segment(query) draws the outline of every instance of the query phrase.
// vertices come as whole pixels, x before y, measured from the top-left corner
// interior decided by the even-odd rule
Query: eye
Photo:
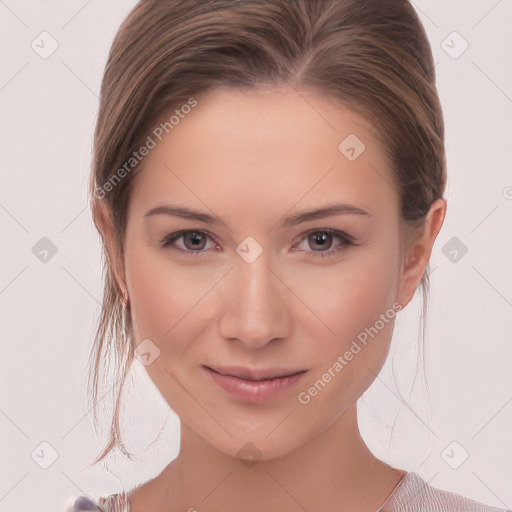
[[[316,229],[308,232],[302,237],[298,245],[307,241],[310,248],[313,247],[313,251],[304,251],[307,252],[313,252],[317,256],[324,257],[333,256],[347,248],[348,245],[354,245],[354,241],[353,237],[344,232],[331,229]],[[161,246],[184,254],[188,256],[198,256],[203,255],[209,251],[205,248],[208,240],[213,240],[209,233],[198,230],[185,230],[168,235],[160,242]],[[333,238],[337,238],[340,243],[332,250]],[[213,243],[213,249],[220,248],[218,244]],[[325,250],[315,250],[316,247]],[[181,249],[178,245],[182,245]],[[297,245],[292,248],[295,249]]]
[[[353,237],[344,232],[330,229],[317,229],[309,231],[300,241],[301,244],[306,241],[311,249],[312,246],[315,256],[325,257],[334,256],[343,250],[344,250],[350,245],[354,245],[354,241]],[[331,249],[333,243],[332,238],[336,238],[341,242],[333,249]],[[315,248],[326,249],[324,250],[315,250]]]
[[[191,230],[187,231],[182,231],[171,234],[165,237],[161,244],[164,247],[192,256],[198,256],[208,252],[204,250],[206,241],[211,238],[209,234],[203,231],[195,230]],[[179,240],[185,248],[179,248],[174,245]],[[217,243],[214,248],[218,248]]]

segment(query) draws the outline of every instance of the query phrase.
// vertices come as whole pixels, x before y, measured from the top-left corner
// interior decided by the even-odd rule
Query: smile
[[[225,374],[206,366],[202,367],[213,381],[226,392],[238,399],[245,402],[254,403],[261,403],[275,399],[282,395],[296,384],[308,370],[302,370],[294,372],[269,370],[262,372],[251,371],[238,368],[229,371],[237,375]]]

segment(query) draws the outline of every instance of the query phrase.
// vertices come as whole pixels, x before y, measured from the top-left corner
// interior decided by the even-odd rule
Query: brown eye
[[[189,230],[191,231],[183,231],[171,234],[164,238],[161,242],[162,246],[171,250],[182,253],[186,255],[198,256],[207,253],[208,249],[206,248],[208,239],[211,239],[210,235],[202,231]],[[177,243],[181,241],[181,245]],[[215,247],[218,247],[214,244]]]
[[[182,235],[185,247],[189,250],[200,250],[204,249],[204,246],[206,241],[206,237],[202,233],[198,232],[189,232]]]
[[[312,253],[316,256],[325,257],[334,256],[340,252],[347,249],[351,245],[355,245],[353,237],[344,232],[330,229],[316,229],[305,234],[299,243],[299,246],[307,240],[307,247],[312,250],[302,249],[303,251]],[[338,239],[339,243],[333,249],[333,239]]]
[[[308,242],[310,247],[314,249],[317,248],[329,250],[332,245],[332,241],[333,235],[324,231],[320,232],[315,232],[308,235]]]

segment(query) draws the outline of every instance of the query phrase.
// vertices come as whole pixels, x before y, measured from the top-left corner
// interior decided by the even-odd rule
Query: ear
[[[424,224],[423,232],[417,237],[403,253],[402,266],[399,286],[398,301],[404,308],[412,299],[416,290],[420,283],[427,267],[435,240],[443,224],[446,214],[447,204],[445,199],[441,198],[432,203]]]
[[[92,210],[94,223],[102,238],[106,250],[111,272],[118,290],[119,295],[126,300],[128,299],[127,289],[124,274],[124,266],[117,246],[116,237],[110,210],[103,200],[97,198],[94,202]]]

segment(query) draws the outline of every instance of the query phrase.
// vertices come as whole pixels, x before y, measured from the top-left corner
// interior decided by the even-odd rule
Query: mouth
[[[275,369],[270,368],[268,369],[255,370],[239,367],[233,367],[221,369],[217,369],[206,366],[204,367],[220,375],[238,378],[243,380],[256,382],[261,381],[267,381],[281,379],[294,376],[305,372],[308,370],[297,370]]]
[[[249,403],[261,403],[276,399],[291,389],[302,377],[308,370],[296,370],[269,368],[266,369],[254,370],[239,367],[233,368],[214,369],[207,366],[202,366],[211,380],[212,380],[222,389],[237,400]]]

